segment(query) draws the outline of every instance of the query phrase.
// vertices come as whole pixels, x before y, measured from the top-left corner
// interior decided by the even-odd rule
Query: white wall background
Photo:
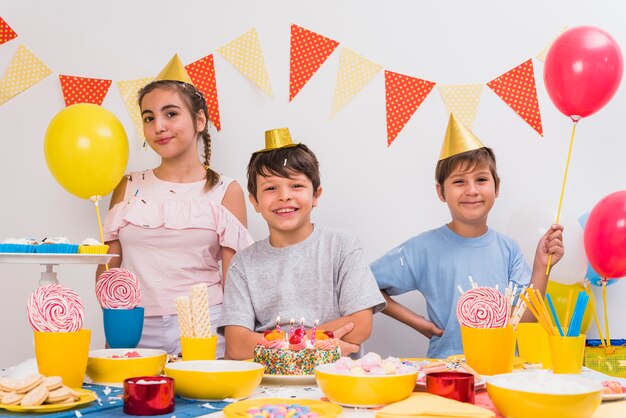
[[[309,144],[321,161],[324,194],[314,214],[314,222],[350,230],[360,238],[370,261],[414,234],[440,225],[450,219],[446,206],[436,198],[433,175],[448,116],[436,90],[431,93],[389,149],[386,144],[384,77],[382,71],[332,122],[328,118],[339,59],[338,49],[291,104],[288,100],[290,23],[295,23],[333,39],[390,70],[446,84],[485,83],[535,55],[565,26],[589,24],[605,28],[626,49],[625,5],[614,1],[401,1],[242,1],[86,0],[3,0],[0,14],[20,36],[0,48],[0,68],[3,72],[21,42],[53,70],[53,75],[0,106],[0,172],[2,199],[0,206],[0,238],[65,235],[75,242],[98,235],[93,205],[64,191],[49,174],[43,154],[43,136],[48,123],[64,105],[58,78],[59,73],[114,80],[103,106],[118,115],[130,137],[130,171],[156,166],[154,153],[142,151],[114,81],[155,75],[176,51],[186,64],[214,52],[223,130],[213,133],[213,167],[245,184],[245,169],[250,153],[262,146],[264,130],[288,125],[295,139]],[[529,201],[538,201],[550,210],[557,207],[571,125],[550,102],[542,82],[543,63],[534,60],[545,138],[541,138],[486,86],[473,131],[498,153],[502,190],[490,217],[490,226],[505,232],[512,213]],[[565,209],[575,216],[588,212],[602,196],[626,187],[624,172],[626,95],[624,85],[604,109],[579,125],[565,198]],[[0,264],[0,368],[34,356],[31,327],[27,323],[26,298],[38,284],[40,265]],[[252,27],[257,27],[275,95],[272,101],[215,52]],[[366,349],[399,356],[423,356],[427,350],[425,338],[382,315],[376,315],[374,333]],[[86,328],[92,329],[92,349],[104,346],[100,312],[94,293],[94,266],[67,265],[56,267],[61,283],[78,291],[87,306]],[[612,319],[612,337],[626,337],[624,321],[626,284],[618,283],[609,288],[609,314]],[[268,234],[264,221],[248,207],[250,231],[257,240]],[[426,312],[422,297],[414,292],[400,298],[418,312]]]

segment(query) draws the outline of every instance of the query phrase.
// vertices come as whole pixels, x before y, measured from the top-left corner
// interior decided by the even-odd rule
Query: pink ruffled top
[[[134,273],[139,280],[142,292],[142,303],[146,316],[170,315],[176,313],[174,299],[178,296],[187,295],[192,285],[204,282],[209,286],[209,305],[223,303],[223,292],[220,263],[222,246],[238,251],[250,245],[253,241],[247,230],[233,214],[220,204],[228,185],[233,180],[222,177],[216,186],[206,194],[204,190],[205,180],[189,183],[173,183],[158,179],[150,169],[142,172],[129,174],[124,199],[113,207],[106,216],[103,227],[105,242],[119,240],[122,246],[122,267]]]

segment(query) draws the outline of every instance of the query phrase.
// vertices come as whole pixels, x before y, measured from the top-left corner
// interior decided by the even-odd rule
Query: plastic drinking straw
[[[601,340],[602,344],[606,346],[606,341],[603,337],[603,336],[600,323],[597,314],[596,310],[595,301],[590,295],[591,291],[589,284],[586,281],[584,288],[585,286],[585,291],[589,298],[592,310],[592,315],[597,328],[600,340]]]
[[[551,298],[550,294],[546,294],[546,298],[548,302],[548,304],[552,312],[554,319],[555,323],[560,334],[560,336],[564,336],[563,330],[562,329],[554,306]]]
[[[569,324],[568,325],[568,329],[567,336],[574,336],[573,334],[576,322],[578,321],[579,310],[581,295],[582,292],[579,292],[574,308],[574,310]]]
[[[569,320],[569,316],[571,305],[573,293],[573,289],[569,289],[568,294],[568,301],[566,307],[565,315],[563,323],[566,324],[568,324]]]
[[[603,277],[602,282],[602,292],[603,296],[604,312],[605,327],[606,333],[606,340],[607,346],[610,346],[610,339],[609,328],[608,319],[607,302],[606,297],[607,279]]]
[[[526,294],[524,294],[520,296],[526,304],[528,309],[530,310],[533,315],[537,320],[546,330],[549,335],[554,335],[554,332],[550,324],[545,323],[545,321],[543,317],[538,313],[532,305],[530,301],[527,297]]]

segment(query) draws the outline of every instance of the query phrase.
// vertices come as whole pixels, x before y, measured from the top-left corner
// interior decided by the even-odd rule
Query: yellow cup
[[[548,336],[549,343],[552,360],[552,369],[555,374],[581,374],[583,362],[586,336],[583,333],[576,337],[571,337],[556,335],[552,335]]]
[[[90,341],[90,330],[82,329],[76,332],[34,332],[35,353],[39,372],[44,375],[49,376],[61,376],[64,384],[72,388],[81,388],[84,378],[87,365]]]
[[[197,338],[181,337],[181,344],[183,361],[194,360],[216,360],[217,337],[216,335],[205,338]]]
[[[515,349],[515,333],[511,325],[500,328],[472,328],[461,326],[461,334],[465,357],[467,364],[479,373],[487,375],[492,375],[512,372]]]
[[[519,354],[527,363],[542,364],[542,368],[547,369],[552,369],[552,363],[547,332],[541,324],[535,322],[533,323],[519,323],[516,330]]]

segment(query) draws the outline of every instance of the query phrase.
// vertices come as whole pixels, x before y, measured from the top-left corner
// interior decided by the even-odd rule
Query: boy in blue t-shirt
[[[531,272],[516,241],[486,226],[487,218],[499,191],[499,178],[497,174],[495,156],[492,150],[486,147],[451,114],[440,158],[436,168],[436,189],[440,200],[448,205],[452,218],[451,223],[411,238],[370,265],[375,277],[388,305],[383,312],[415,329],[430,339],[427,357],[443,358],[463,352],[459,325],[456,315],[456,305],[460,295],[458,286],[465,290],[470,287],[469,276],[480,286],[498,287],[502,293],[511,281],[520,286],[531,283],[544,294],[548,278],[545,274],[549,256],[552,255],[551,265],[556,264],[564,254],[561,225],[552,225],[539,241]],[[428,319],[415,313],[390,297],[412,291],[419,290],[426,298]],[[534,321],[528,309],[521,321]]]

